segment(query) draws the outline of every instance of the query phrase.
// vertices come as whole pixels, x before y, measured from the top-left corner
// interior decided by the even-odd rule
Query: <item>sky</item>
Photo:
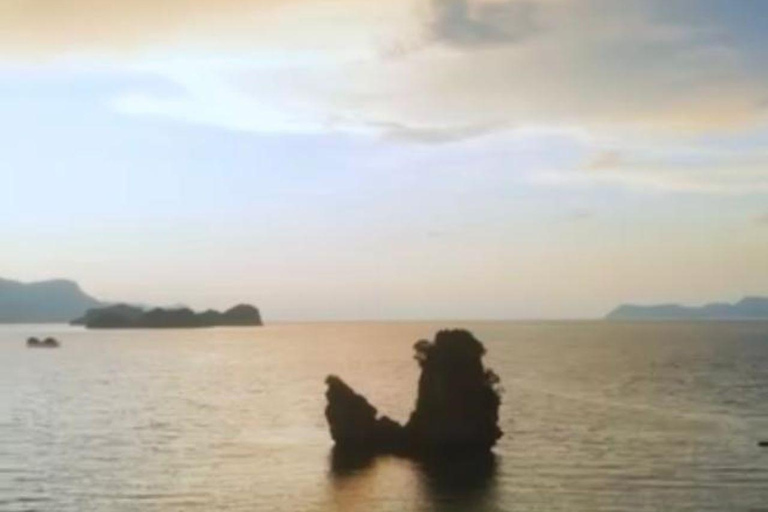
[[[240,301],[258,304],[266,320],[591,318],[601,316],[620,303],[682,302],[692,304],[768,294],[768,58],[768,3],[758,0],[137,0],[18,0],[0,5],[0,276],[27,281],[66,277],[103,300],[224,308]]]

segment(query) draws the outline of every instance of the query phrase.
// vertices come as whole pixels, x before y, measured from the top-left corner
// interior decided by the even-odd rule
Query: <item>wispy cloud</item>
[[[454,142],[475,138],[498,131],[505,127],[496,124],[460,126],[445,128],[423,128],[408,126],[396,123],[380,123],[370,125],[375,129],[381,131],[383,137],[389,140],[431,144],[438,144]]]
[[[586,165],[584,170],[593,171],[599,171],[616,169],[624,163],[619,152],[614,150],[610,150],[599,152],[592,157]]]
[[[597,153],[580,168],[544,172],[532,177],[533,182],[555,186],[616,186],[645,191],[737,195],[762,194],[768,193],[768,154],[729,155],[693,157],[688,154],[682,155],[671,152],[650,158],[644,154],[620,157],[613,151]]]
[[[431,0],[434,18],[430,24],[431,34],[436,40],[459,46],[477,46],[518,42],[536,33],[539,28],[535,18],[540,4],[534,1],[516,0],[492,1],[453,0]]]

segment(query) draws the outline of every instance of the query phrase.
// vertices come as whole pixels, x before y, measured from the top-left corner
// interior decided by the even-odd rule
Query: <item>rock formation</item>
[[[31,348],[57,348],[60,346],[59,342],[55,339],[50,337],[40,340],[35,337],[31,337],[27,339],[27,346]]]
[[[327,387],[326,396],[328,403],[326,414],[330,427],[332,437],[339,448],[352,448],[364,451],[394,451],[401,447],[405,441],[403,427],[396,422],[387,417],[378,417],[376,409],[362,396],[353,391],[349,386],[336,376],[329,376],[326,380]]]
[[[419,382],[417,404],[406,426],[412,446],[437,448],[448,447],[475,450],[489,450],[502,435],[498,422],[500,399],[497,387],[499,380],[495,373],[483,367],[482,358],[485,353],[484,346],[470,332],[462,330],[439,331],[434,342],[423,340],[415,344],[416,358],[422,370]]]
[[[379,418],[376,408],[336,376],[326,378],[327,389],[326,396],[328,402],[326,413],[331,435],[338,449],[352,448],[372,452],[396,453],[418,456],[439,452],[488,452],[502,435],[498,422],[498,411],[500,400],[498,388],[499,379],[493,372],[482,365],[485,348],[470,332],[463,330],[445,330],[437,333],[434,342],[421,340],[414,346],[421,369],[416,406],[407,424],[403,426],[385,416]]]

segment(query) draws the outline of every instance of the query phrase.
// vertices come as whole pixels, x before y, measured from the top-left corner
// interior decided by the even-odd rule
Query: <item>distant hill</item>
[[[83,292],[77,283],[69,280],[60,279],[29,283],[0,279],[0,323],[53,323],[66,322],[92,308],[103,306],[102,302]]]
[[[736,303],[713,303],[698,307],[692,307],[675,304],[651,305],[647,306],[633,305],[621,305],[608,314],[604,319],[611,320],[657,321],[672,320],[768,320],[768,297],[747,297]]]

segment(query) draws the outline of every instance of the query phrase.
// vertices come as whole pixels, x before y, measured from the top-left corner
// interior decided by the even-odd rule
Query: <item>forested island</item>
[[[88,310],[85,315],[69,322],[73,325],[82,325],[89,329],[121,329],[140,328],[145,329],[168,328],[197,328],[223,326],[259,326],[263,325],[259,310],[252,305],[242,304],[233,307],[223,312],[212,310],[197,313],[188,308],[176,308],[172,309],[154,308],[146,311],[139,307],[122,304]]]

